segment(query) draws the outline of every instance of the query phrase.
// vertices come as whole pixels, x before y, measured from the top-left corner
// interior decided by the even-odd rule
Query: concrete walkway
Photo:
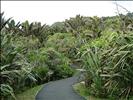
[[[50,82],[45,85],[44,86],[38,93],[36,97],[36,100],[85,100],[84,98],[80,96],[76,93],[75,92],[72,87],[72,85],[76,83],[78,76],[73,76],[73,77],[57,81],[51,82]]]

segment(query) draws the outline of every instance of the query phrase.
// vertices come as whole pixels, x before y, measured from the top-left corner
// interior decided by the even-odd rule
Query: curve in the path
[[[77,94],[73,89],[72,85],[76,83],[78,77],[76,76],[69,78],[53,82],[50,82],[45,85],[44,86],[38,93],[36,96],[36,100],[85,100],[85,99]]]

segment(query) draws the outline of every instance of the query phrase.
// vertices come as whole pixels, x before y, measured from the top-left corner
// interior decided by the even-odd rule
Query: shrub
[[[85,68],[87,71],[88,80],[92,81],[91,82],[88,86],[90,91],[90,94],[95,95],[95,96],[116,98],[125,97],[127,98],[132,95],[133,91],[132,89],[133,85],[133,65],[133,33],[128,33],[126,34],[119,34],[117,38],[111,38],[115,41],[110,42],[108,46],[106,48],[92,47],[91,46],[87,48],[81,49],[83,50],[82,54],[82,59],[84,63]]]
[[[31,72],[33,74],[34,74],[37,81],[37,84],[41,84],[45,82],[46,80],[47,82],[46,77],[49,70],[47,67],[43,66],[37,66],[39,67],[34,67]]]
[[[74,58],[75,56],[73,55],[76,55],[77,51],[76,52],[77,41],[75,37],[73,36],[71,35],[73,34],[67,33],[57,33],[49,37],[47,42],[46,43],[46,47],[51,47],[55,49],[57,51],[64,54],[66,56],[70,58]]]
[[[22,52],[23,50],[24,49],[17,46],[19,45],[14,45],[14,41],[16,37],[13,36],[12,33],[8,33],[3,30],[1,32],[1,54],[0,52],[1,60],[1,73],[0,77],[2,81],[0,82],[2,87],[1,90],[2,94],[1,97],[4,98],[9,96],[13,96],[11,97],[15,98],[14,96],[14,92],[16,92],[19,88],[19,92],[24,86],[24,79],[28,77],[28,73],[29,74],[32,67],[30,65],[27,61],[27,59],[23,56]],[[21,74],[22,73],[24,74]]]
[[[53,76],[52,74],[53,78],[54,79],[58,79],[72,76],[73,74],[73,70],[74,69],[70,68],[70,60],[66,57],[60,53],[56,51],[52,48],[41,48],[40,53],[41,51],[41,55],[44,55],[44,59],[45,57],[44,61],[48,68],[53,71]]]

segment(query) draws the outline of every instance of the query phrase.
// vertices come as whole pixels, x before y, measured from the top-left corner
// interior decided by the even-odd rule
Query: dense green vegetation
[[[89,95],[89,90],[86,88],[85,83],[81,82],[81,83],[74,84],[73,87],[76,92],[87,100],[108,100],[108,99],[96,97],[95,96]]]
[[[96,97],[114,99],[125,98],[127,99],[133,96],[133,13],[127,13],[126,15],[120,14],[119,16],[105,17],[100,18],[96,16],[92,17],[88,17],[77,15],[76,17],[68,19],[63,22],[57,22],[50,26],[45,24],[43,25],[39,22],[30,23],[26,21],[22,23],[16,23],[12,18],[5,19],[3,13],[1,13],[1,47],[0,51],[1,61],[1,73],[0,77],[2,81],[1,82],[1,89],[0,89],[2,100],[6,100],[10,98],[16,99],[16,94],[21,92],[36,85],[38,85],[54,80],[70,77],[74,74],[75,70],[74,71],[73,65],[78,65],[86,70],[85,79],[85,88],[88,89],[88,94],[92,95]]]
[[[39,85],[37,86],[36,86],[30,89],[25,91],[22,93],[16,95],[17,100],[34,100],[36,95],[43,86],[44,85]]]

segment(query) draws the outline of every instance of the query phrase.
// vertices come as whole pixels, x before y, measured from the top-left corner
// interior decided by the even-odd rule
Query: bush
[[[11,33],[7,33],[6,31],[2,30],[1,33],[1,54],[0,52],[1,60],[1,71],[0,75],[1,83],[0,81],[1,85],[1,97],[4,98],[9,96],[13,96],[11,97],[15,98],[14,94],[19,87],[20,91],[21,89],[20,90],[21,84],[18,82],[23,79],[24,76],[26,78],[28,73],[30,73],[29,69],[30,70],[31,69],[30,65],[27,61],[27,59],[23,56],[22,52],[23,50],[24,49],[17,46],[19,45],[14,45],[14,40],[17,38]],[[24,73],[22,78],[21,72],[25,72]]]
[[[46,43],[46,47],[49,47],[47,48],[51,47],[55,49],[57,51],[61,53],[62,53],[69,58],[74,58],[77,52],[76,48],[77,44],[77,40],[76,39],[72,34],[68,33],[57,33],[49,37],[47,42]]]
[[[70,77],[73,75],[74,71],[67,65],[60,65],[62,66],[57,66],[57,67],[54,72],[53,77],[56,77],[58,79]]]
[[[41,84],[45,82],[46,80],[47,82],[46,77],[49,70],[47,67],[43,66],[37,66],[39,67],[34,67],[31,72],[33,74],[34,74],[37,81],[37,84]]]
[[[44,59],[45,57],[44,61],[48,68],[53,71],[53,75],[52,76],[54,80],[58,79],[72,76],[74,72],[72,68],[70,68],[70,60],[66,57],[60,53],[56,51],[52,48],[41,48],[40,53],[41,51],[41,55],[44,55]]]
[[[101,97],[106,97],[117,98],[124,97],[128,98],[128,97],[132,96],[133,90],[132,91],[133,83],[133,70],[132,72],[133,66],[133,33],[129,33],[125,34],[120,34],[116,37],[118,38],[111,38],[115,41],[110,42],[108,46],[102,48],[96,47],[89,47],[85,49],[82,48],[82,59],[84,63],[83,65],[84,65],[88,75],[87,79],[91,81],[92,82],[88,85],[90,92],[90,94]]]

